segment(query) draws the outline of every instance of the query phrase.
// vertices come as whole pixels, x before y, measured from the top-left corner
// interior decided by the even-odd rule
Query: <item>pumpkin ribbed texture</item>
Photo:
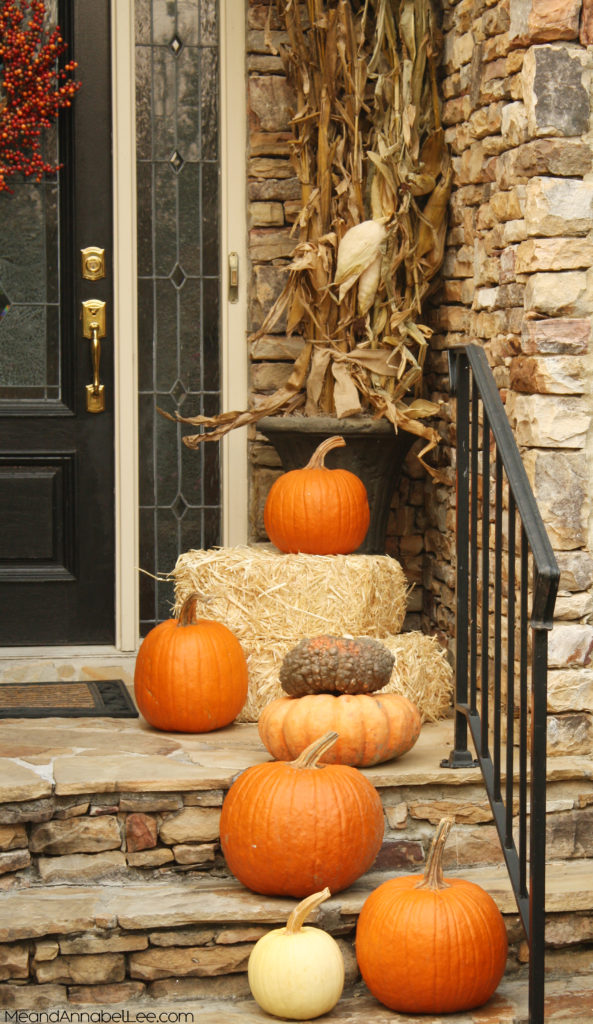
[[[228,791],[221,814],[220,829],[222,851],[232,873],[247,887],[260,894],[305,897],[327,886],[335,893],[347,887],[370,868],[381,846],[384,830],[383,810],[378,792],[357,769],[342,765],[317,765],[317,759],[336,733],[329,733],[310,747],[295,762],[274,762],[253,766],[241,774]]]
[[[280,550],[288,553],[329,554],[349,554],[359,547],[367,533],[370,520],[370,513],[366,489],[359,477],[345,469],[330,469],[324,466],[325,455],[331,448],[345,445],[343,438],[336,436],[320,444],[306,467],[285,473],[275,481],[270,490],[264,508],[264,524],[270,541]]]
[[[284,697],[274,700],[262,710],[258,723],[258,731],[263,743],[274,757],[285,760],[298,756],[320,731],[335,730],[340,739],[319,759],[327,763],[335,763],[365,767],[401,756],[412,748],[419,736],[421,727],[421,715],[415,705],[403,695],[388,693],[384,694],[345,694],[336,696],[331,694],[316,694],[296,698]]]
[[[356,953],[363,979],[374,996],[385,1005],[400,1013],[422,1013],[441,1014],[468,1010],[483,1004],[493,995],[504,973],[508,946],[504,920],[492,898],[479,885],[462,879],[443,879],[441,866],[442,850],[452,819],[444,819],[440,824],[429,858],[424,876],[413,875],[388,880],[371,893],[363,906],[357,925]]]
[[[182,612],[183,618],[167,620],[150,631],[142,642],[137,657],[134,678],[135,697],[140,712],[152,726],[165,731],[207,732],[230,724],[242,708],[246,700],[248,683],[246,659],[239,641],[224,624],[203,619],[185,622],[188,616]]]

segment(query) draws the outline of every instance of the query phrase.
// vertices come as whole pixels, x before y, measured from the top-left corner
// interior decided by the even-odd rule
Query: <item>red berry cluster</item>
[[[59,71],[57,61],[67,48],[57,26],[49,35],[44,31],[45,3],[41,0],[0,0],[0,191],[11,191],[6,180],[19,172],[40,181],[45,173],[54,173],[58,168],[47,163],[42,156],[40,146],[42,131],[55,121],[61,108],[70,106],[73,97],[80,85],[69,77],[76,67],[74,60],[68,63]]]

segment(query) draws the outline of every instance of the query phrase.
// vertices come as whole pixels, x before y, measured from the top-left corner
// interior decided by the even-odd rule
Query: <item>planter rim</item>
[[[404,430],[396,431],[392,423],[384,418],[375,418],[371,416],[350,417],[341,419],[331,416],[314,416],[294,415],[282,416],[267,416],[260,419],[256,426],[264,433],[269,428],[279,432],[295,432],[308,433],[331,432],[337,435],[359,434],[363,433],[392,435],[395,439],[399,433],[406,434]]]

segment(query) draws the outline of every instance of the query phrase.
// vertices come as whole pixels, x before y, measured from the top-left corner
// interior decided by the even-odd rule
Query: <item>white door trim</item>
[[[122,651],[136,651],[139,640],[139,603],[138,562],[139,554],[138,430],[137,316],[136,135],[134,1],[111,0],[112,20],[113,141],[114,293],[115,422],[116,606],[116,648]]]
[[[247,137],[245,0],[220,0],[220,52],[221,62],[220,85],[221,177],[221,289],[222,365],[221,398],[222,410],[239,410],[247,408],[248,394],[247,309],[248,266],[247,249],[246,172]],[[246,543],[248,534],[248,489],[247,428],[243,427],[227,434],[222,443],[222,542],[226,547]],[[239,289],[237,302],[228,302],[229,289],[228,256],[232,252],[238,253]]]

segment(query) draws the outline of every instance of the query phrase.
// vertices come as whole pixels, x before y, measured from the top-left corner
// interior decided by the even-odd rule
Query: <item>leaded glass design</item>
[[[59,215],[59,176],[47,176],[39,183],[19,175],[10,179],[11,193],[0,193],[0,407],[17,403],[45,404],[61,401],[60,344],[61,318],[60,303]],[[59,163],[57,127],[53,126],[44,132],[42,144],[44,158],[53,166]],[[49,0],[46,4],[46,24],[53,27],[58,20],[57,0]]]
[[[140,497],[141,633],[171,615],[173,584],[152,579],[170,572],[182,551],[220,544],[220,473],[218,444],[208,443],[192,452],[181,442],[182,430],[156,413],[156,407],[189,415],[217,413],[220,406],[219,149],[218,0],[136,0],[137,158],[138,201]]]

